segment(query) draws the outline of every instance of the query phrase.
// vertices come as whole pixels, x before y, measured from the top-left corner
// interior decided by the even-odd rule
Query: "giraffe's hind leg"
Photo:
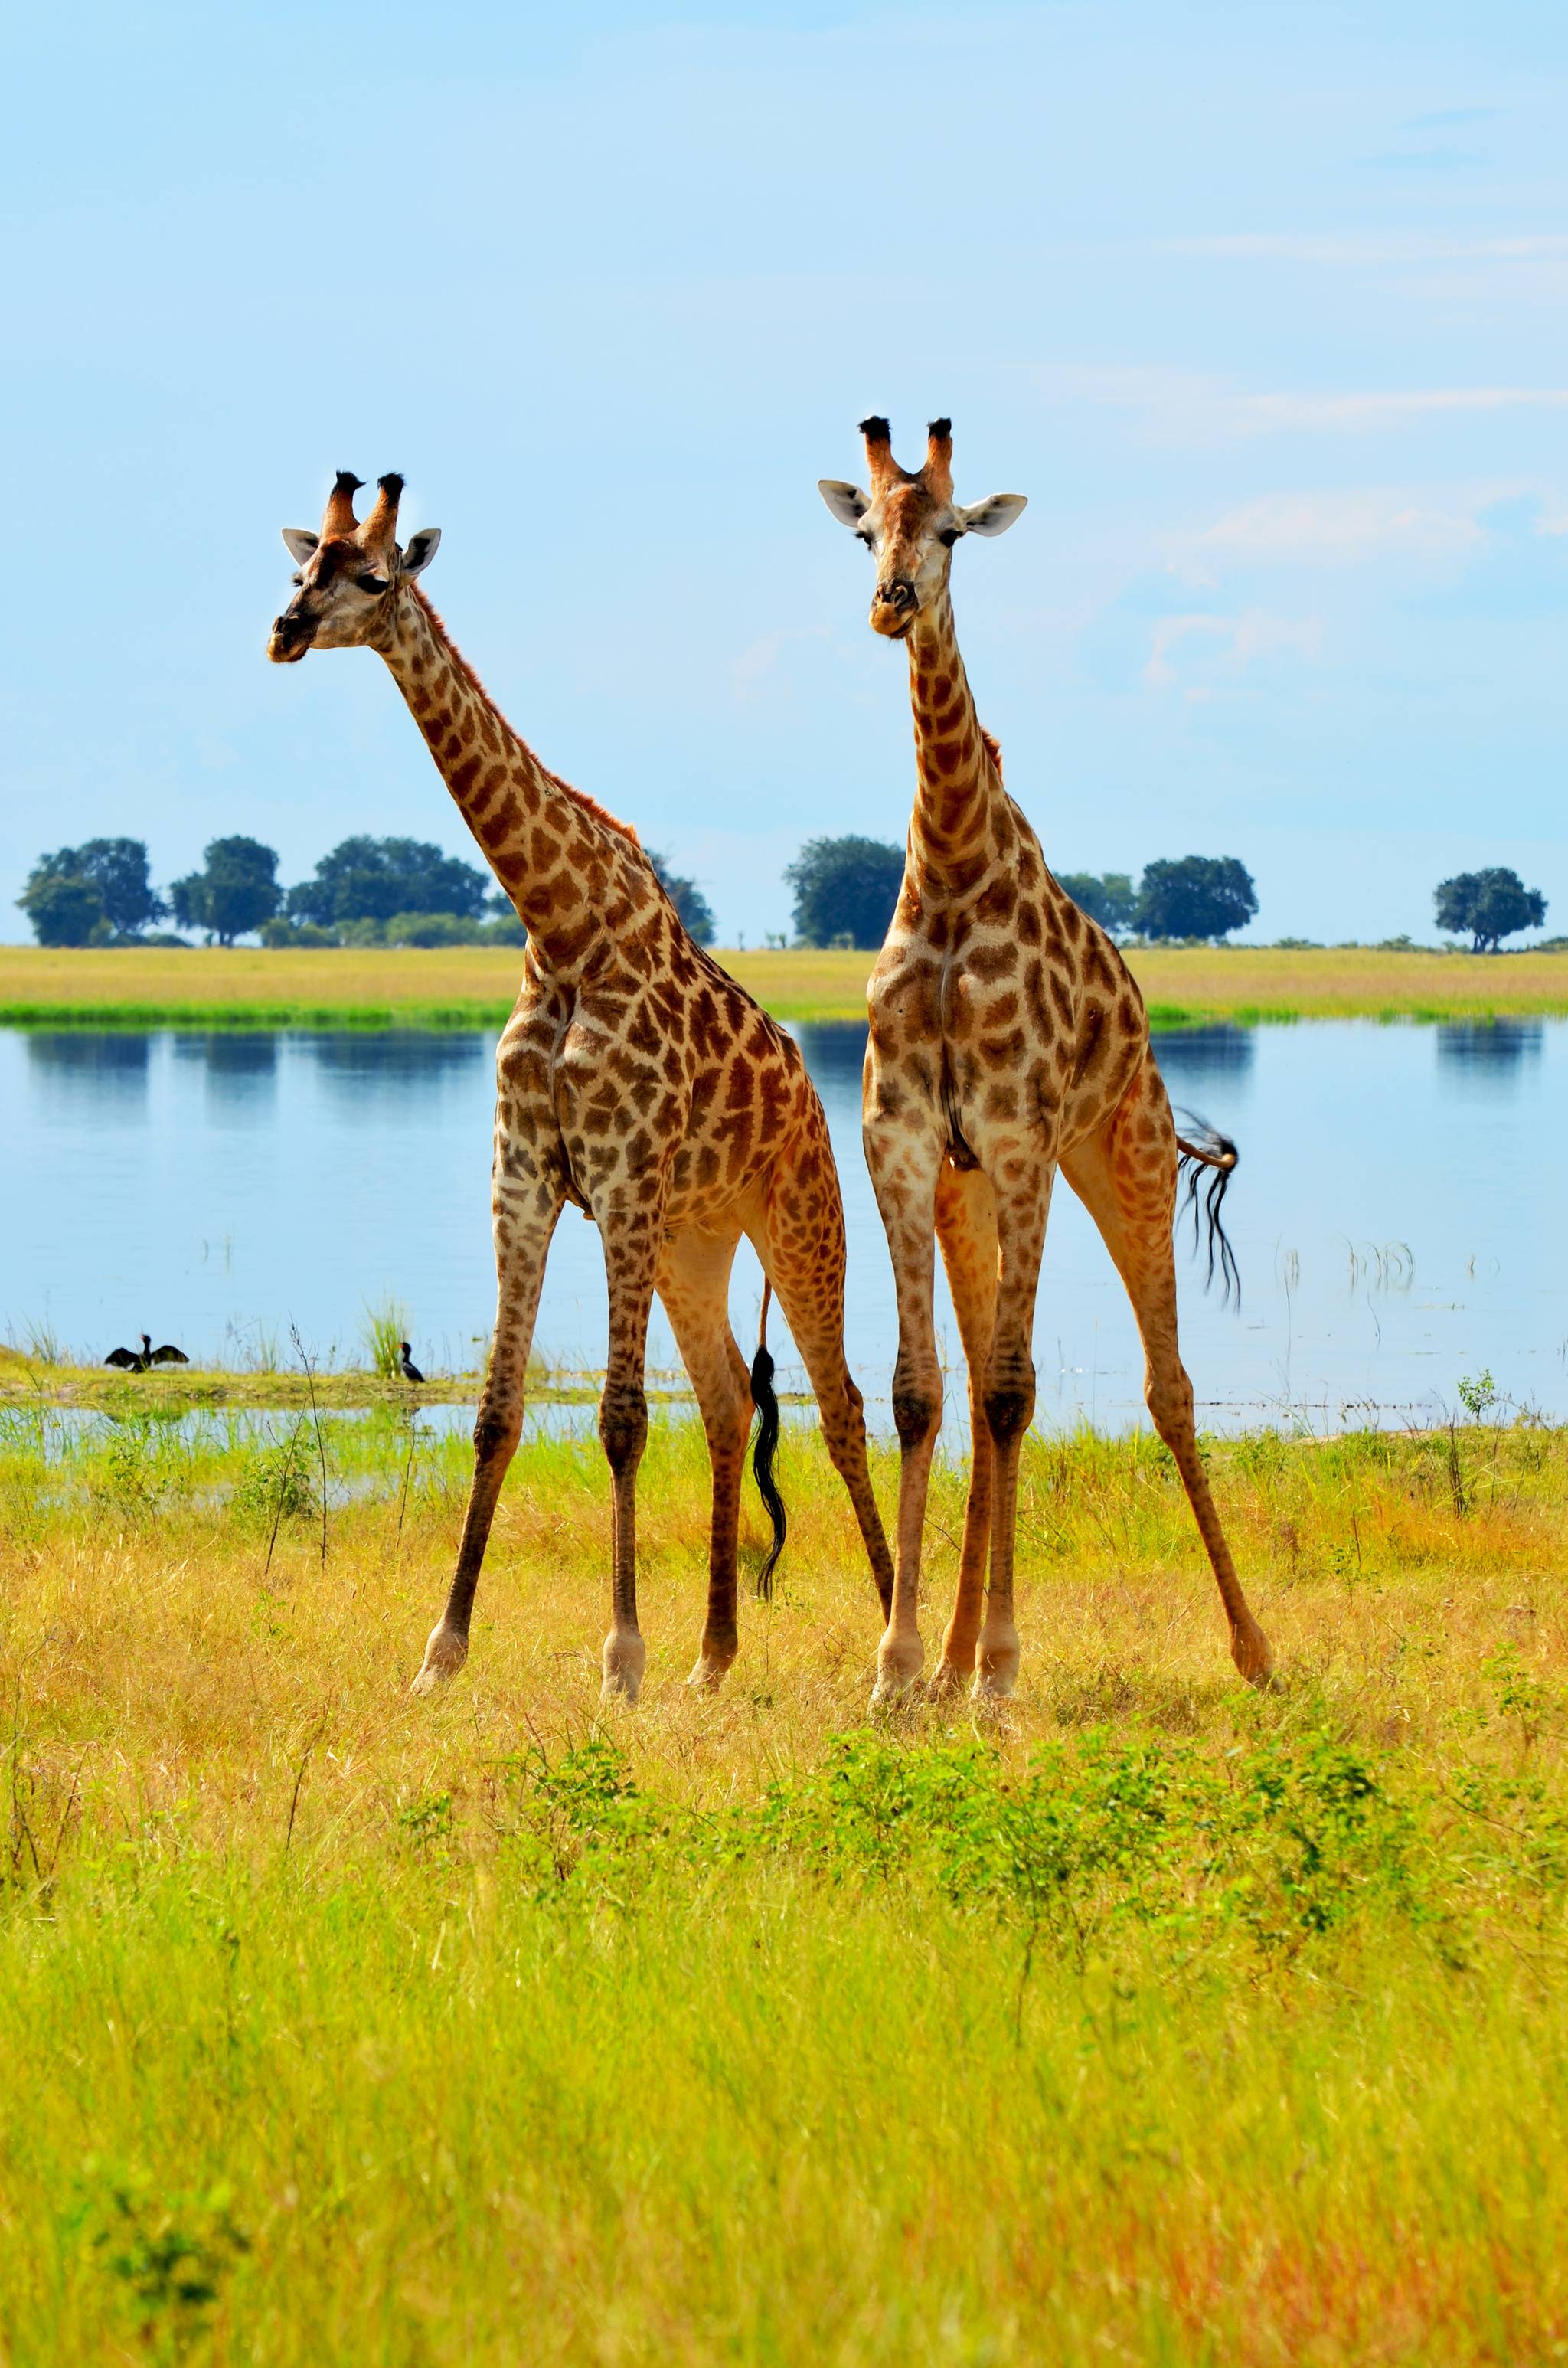
[[[645,1377],[647,1331],[663,1233],[663,1182],[651,1173],[596,1201],[594,1212],[603,1242],[608,1297],[608,1354],[599,1412],[599,1433],[611,1473],[612,1519],[611,1625],[602,1650],[603,1700],[637,1701],[645,1665],[645,1647],[638,1621],[636,1572],[636,1479],[648,1435]]]
[[[722,1679],[737,1653],[737,1557],[740,1496],[752,1411],[748,1370],[731,1330],[727,1307],[730,1275],[739,1233],[683,1232],[665,1240],[656,1286],[698,1398],[711,1467],[712,1495],[707,1609],[699,1658],[688,1681],[694,1687],[710,1687]]]
[[[939,1660],[929,1682],[933,1693],[958,1691],[972,1679],[983,1610],[991,1523],[993,1440],[983,1400],[984,1376],[992,1341],[997,1285],[998,1245],[994,1192],[987,1178],[978,1169],[960,1170],[948,1163],[937,1177],[936,1224],[968,1371],[972,1455],[958,1585]]]
[[[816,1128],[788,1165],[778,1167],[768,1182],[759,1219],[747,1229],[811,1379],[828,1452],[851,1500],[885,1617],[892,1600],[893,1567],[869,1471],[862,1395],[849,1372],[844,1344],[846,1242],[841,1197],[824,1117],[818,1110]]]
[[[1156,1429],[1176,1462],[1216,1580],[1230,1627],[1232,1656],[1239,1670],[1254,1685],[1266,1686],[1273,1668],[1270,1647],[1245,1599],[1211,1494],[1197,1441],[1191,1386],[1179,1355],[1173,1225],[1178,1154],[1168,1099],[1152,1058],[1147,1057],[1102,1130],[1062,1158],[1063,1173],[1096,1224],[1127,1289],[1138,1321],[1146,1358],[1145,1398]]]

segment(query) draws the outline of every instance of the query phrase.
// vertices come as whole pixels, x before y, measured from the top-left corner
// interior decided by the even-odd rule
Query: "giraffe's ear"
[[[315,531],[285,528],[281,531],[283,541],[290,555],[298,564],[303,566],[317,549],[320,539]]]
[[[994,537],[1006,531],[1027,506],[1027,497],[1020,495],[994,495],[971,507],[958,511],[962,531]]]
[[[847,527],[856,529],[871,505],[869,496],[858,487],[845,481],[819,480],[819,491],[833,515]]]
[[[404,577],[416,576],[426,568],[434,556],[441,538],[441,530],[437,529],[421,529],[412,536],[402,556],[399,572]]]

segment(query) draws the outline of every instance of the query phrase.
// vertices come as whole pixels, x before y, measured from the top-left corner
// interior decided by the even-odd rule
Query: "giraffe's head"
[[[1006,530],[1027,504],[1023,495],[996,495],[966,509],[952,500],[951,422],[944,418],[930,423],[926,460],[918,472],[905,472],[892,458],[889,421],[874,415],[859,423],[866,445],[870,493],[845,481],[819,480],[819,488],[830,510],[872,552],[879,572],[869,620],[874,631],[892,639],[906,639],[920,611],[940,594],[949,580],[952,546],[966,532],[994,536]]]
[[[267,654],[275,664],[297,663],[309,649],[350,647],[374,642],[384,630],[401,586],[421,573],[432,558],[441,537],[437,528],[414,534],[405,550],[396,542],[397,510],[403,481],[397,473],[381,476],[375,503],[362,524],[356,518],[352,497],[362,483],[348,472],[338,472],[319,530],[283,529],[283,541],[299,569],[292,581],[299,589],[271,627]]]

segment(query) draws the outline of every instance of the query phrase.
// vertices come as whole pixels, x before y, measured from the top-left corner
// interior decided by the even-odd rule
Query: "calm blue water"
[[[366,1306],[394,1297],[407,1307],[416,1359],[440,1369],[472,1366],[494,1316],[487,1191],[493,1100],[493,1042],[484,1034],[43,1034],[0,1030],[0,1117],[7,1144],[0,1183],[0,1318],[14,1339],[44,1326],[72,1349],[95,1358],[144,1326],[205,1361],[246,1361],[268,1339],[287,1357],[290,1321],[318,1356],[360,1362]],[[1161,1036],[1156,1050],[1173,1095],[1236,1136],[1244,1157],[1226,1208],[1244,1283],[1239,1315],[1206,1298],[1191,1258],[1181,1257],[1186,1358],[1210,1427],[1268,1420],[1420,1422],[1457,1406],[1457,1381],[1488,1368],[1504,1395],[1568,1416],[1568,1277],[1559,1211],[1568,1140],[1568,1024],[1541,1021],[1483,1028],[1327,1023]],[[1040,1423],[1123,1428],[1142,1418],[1142,1359],[1125,1299],[1096,1235],[1065,1187],[1058,1188],[1036,1327]],[[878,1419],[884,1421],[896,1337],[890,1267],[858,1143],[860,1028],[799,1031],[834,1129],[850,1225],[849,1355]],[[551,1363],[590,1369],[602,1363],[606,1302],[597,1232],[569,1211],[557,1233],[536,1340]],[[760,1282],[755,1258],[742,1246],[734,1292],[737,1332],[752,1337]],[[655,1315],[652,1362],[676,1363],[667,1332]]]

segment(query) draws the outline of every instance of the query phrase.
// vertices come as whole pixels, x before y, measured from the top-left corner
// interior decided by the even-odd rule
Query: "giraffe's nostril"
[[[879,586],[879,598],[886,604],[901,609],[912,607],[915,598],[914,588],[907,579],[892,578]]]

